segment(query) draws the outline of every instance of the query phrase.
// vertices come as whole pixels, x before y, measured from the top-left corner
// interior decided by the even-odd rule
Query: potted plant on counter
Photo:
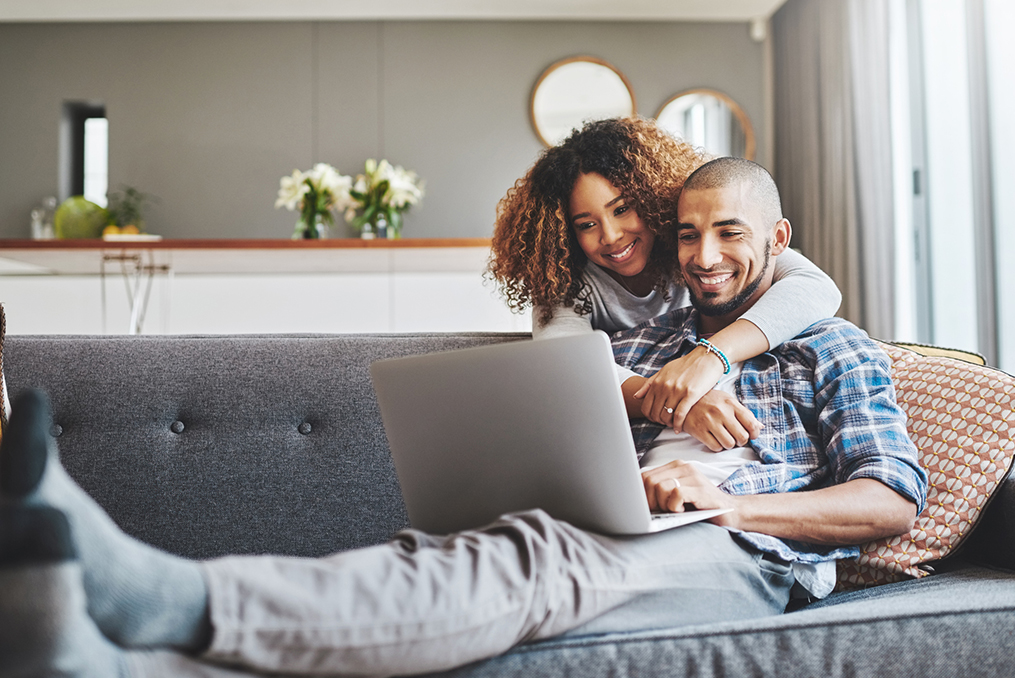
[[[103,237],[122,235],[132,236],[145,233],[145,224],[143,212],[147,204],[157,201],[155,197],[150,194],[145,193],[132,186],[123,186],[122,192],[113,192],[108,195],[108,224],[103,231]]]
[[[329,228],[334,222],[333,210],[346,210],[352,203],[350,195],[351,177],[339,174],[330,164],[318,163],[306,173],[295,169],[291,176],[282,177],[275,205],[276,209],[284,206],[291,211],[299,209],[300,217],[292,237],[294,239],[315,239],[328,237]]]
[[[400,166],[393,166],[386,160],[368,159],[365,164],[365,172],[356,177],[355,183],[349,191],[351,203],[346,209],[344,217],[347,223],[360,230],[362,238],[401,238],[403,213],[420,202],[424,194],[424,182],[419,179],[415,172],[405,170]]]

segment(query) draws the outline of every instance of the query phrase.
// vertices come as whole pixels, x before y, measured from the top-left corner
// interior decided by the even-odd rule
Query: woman
[[[601,329],[610,334],[691,303],[676,268],[676,205],[684,179],[709,158],[699,150],[670,136],[647,119],[619,118],[588,123],[559,145],[545,151],[525,176],[518,180],[499,203],[489,272],[497,281],[510,307],[518,311],[532,305],[534,338],[545,338]],[[791,338],[814,322],[834,315],[842,298],[834,282],[803,256],[790,250],[774,261],[774,285],[743,317],[709,339],[718,352],[700,346],[667,366],[643,384],[634,373],[617,367],[624,388],[637,383],[635,397],[644,399],[640,413],[679,432],[689,411],[718,381],[726,368],[719,351],[732,363],[749,359]]]

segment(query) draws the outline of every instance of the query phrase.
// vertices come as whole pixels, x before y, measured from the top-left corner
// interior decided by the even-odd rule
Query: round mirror
[[[679,93],[670,98],[661,108],[656,117],[657,123],[672,134],[716,156],[735,156],[753,160],[755,153],[755,137],[749,118],[736,102],[723,93],[708,89],[695,89]]]
[[[634,95],[626,78],[610,64],[594,57],[580,56],[570,58],[554,63],[541,75],[532,91],[530,110],[533,126],[540,140],[547,146],[556,145],[586,121],[621,116],[630,116],[636,112]]]

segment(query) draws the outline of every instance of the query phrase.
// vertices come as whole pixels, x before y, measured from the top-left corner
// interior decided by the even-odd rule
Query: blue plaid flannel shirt
[[[765,425],[759,437],[750,441],[760,460],[741,467],[719,486],[725,492],[737,495],[813,490],[860,478],[874,478],[913,501],[922,512],[926,501],[927,475],[919,465],[916,450],[906,431],[906,415],[897,404],[890,371],[890,359],[865,333],[844,320],[834,318],[817,322],[793,339],[743,364],[736,396]],[[643,376],[651,376],[668,362],[689,352],[696,346],[698,312],[690,308],[682,308],[613,335],[612,342],[616,362]],[[858,546],[831,547],[781,539],[757,533],[737,532],[738,537],[759,549],[789,561],[815,562],[859,556]],[[664,427],[642,419],[631,425],[639,458],[644,454]]]

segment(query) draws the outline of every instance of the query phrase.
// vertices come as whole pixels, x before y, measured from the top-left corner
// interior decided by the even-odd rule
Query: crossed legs
[[[784,609],[793,580],[788,566],[780,570],[736,544],[726,531],[706,523],[645,537],[611,538],[585,533],[535,510],[506,517],[483,529],[440,538],[407,530],[387,544],[316,559],[273,557],[233,557],[199,563],[157,551],[123,534],[61,468],[49,430],[48,405],[38,393],[19,397],[0,451],[0,642],[0,676],[231,676],[264,673],[300,675],[382,675],[420,673],[449,668],[498,654],[521,642],[554,636],[593,622],[595,630],[632,630],[775,614]],[[38,524],[56,536],[40,545]]]

